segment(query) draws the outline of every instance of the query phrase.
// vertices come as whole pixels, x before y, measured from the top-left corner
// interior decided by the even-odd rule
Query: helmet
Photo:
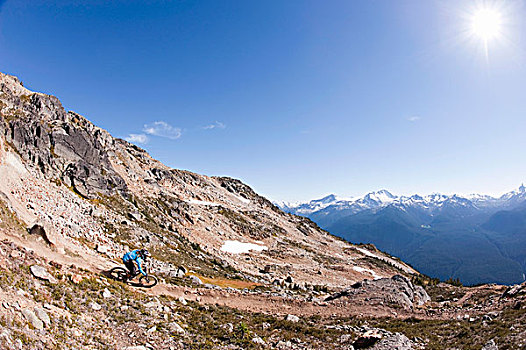
[[[151,256],[149,252],[147,252],[149,251],[145,249],[141,249],[139,252],[143,258],[145,258]]]

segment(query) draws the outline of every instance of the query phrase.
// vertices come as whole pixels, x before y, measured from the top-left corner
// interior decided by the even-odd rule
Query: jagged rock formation
[[[57,98],[53,96],[32,92],[24,88],[18,79],[14,77],[3,75],[1,83],[1,102],[3,123],[0,124],[0,131],[4,136],[7,143],[12,145],[19,155],[32,166],[38,167],[47,179],[59,179],[66,185],[71,187],[78,193],[87,198],[95,198],[98,194],[111,195],[117,192],[126,194],[126,185],[123,179],[116,173],[108,159],[108,152],[115,143],[114,139],[105,131],[94,126],[83,117],[73,112],[66,112]]]

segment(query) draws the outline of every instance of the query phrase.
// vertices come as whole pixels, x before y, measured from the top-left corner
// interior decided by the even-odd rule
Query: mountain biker
[[[127,278],[129,279],[135,277],[139,272],[142,274],[147,277],[147,273],[142,269],[142,264],[150,254],[147,249],[136,249],[125,254],[122,259],[124,264],[129,271]],[[139,271],[137,273],[137,267]]]

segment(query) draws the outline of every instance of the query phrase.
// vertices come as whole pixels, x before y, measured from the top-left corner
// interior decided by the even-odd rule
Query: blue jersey
[[[140,256],[139,254],[139,250],[134,250],[127,253],[123,256],[123,262],[125,263],[130,261],[134,261],[137,263],[138,267],[140,273],[146,276],[146,274],[142,269],[142,264],[143,260]]]

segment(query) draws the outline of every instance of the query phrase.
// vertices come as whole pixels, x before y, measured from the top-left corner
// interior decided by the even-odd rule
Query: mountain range
[[[322,228],[351,242],[358,243],[373,243],[380,249],[399,257],[423,273],[443,280],[459,278],[464,284],[495,283],[510,284],[523,282],[526,268],[526,188],[522,184],[519,189],[497,197],[477,194],[467,195],[447,195],[441,194],[402,196],[396,196],[386,190],[371,192],[361,197],[346,199],[331,194],[323,198],[303,203],[276,203],[285,211],[310,218]]]

